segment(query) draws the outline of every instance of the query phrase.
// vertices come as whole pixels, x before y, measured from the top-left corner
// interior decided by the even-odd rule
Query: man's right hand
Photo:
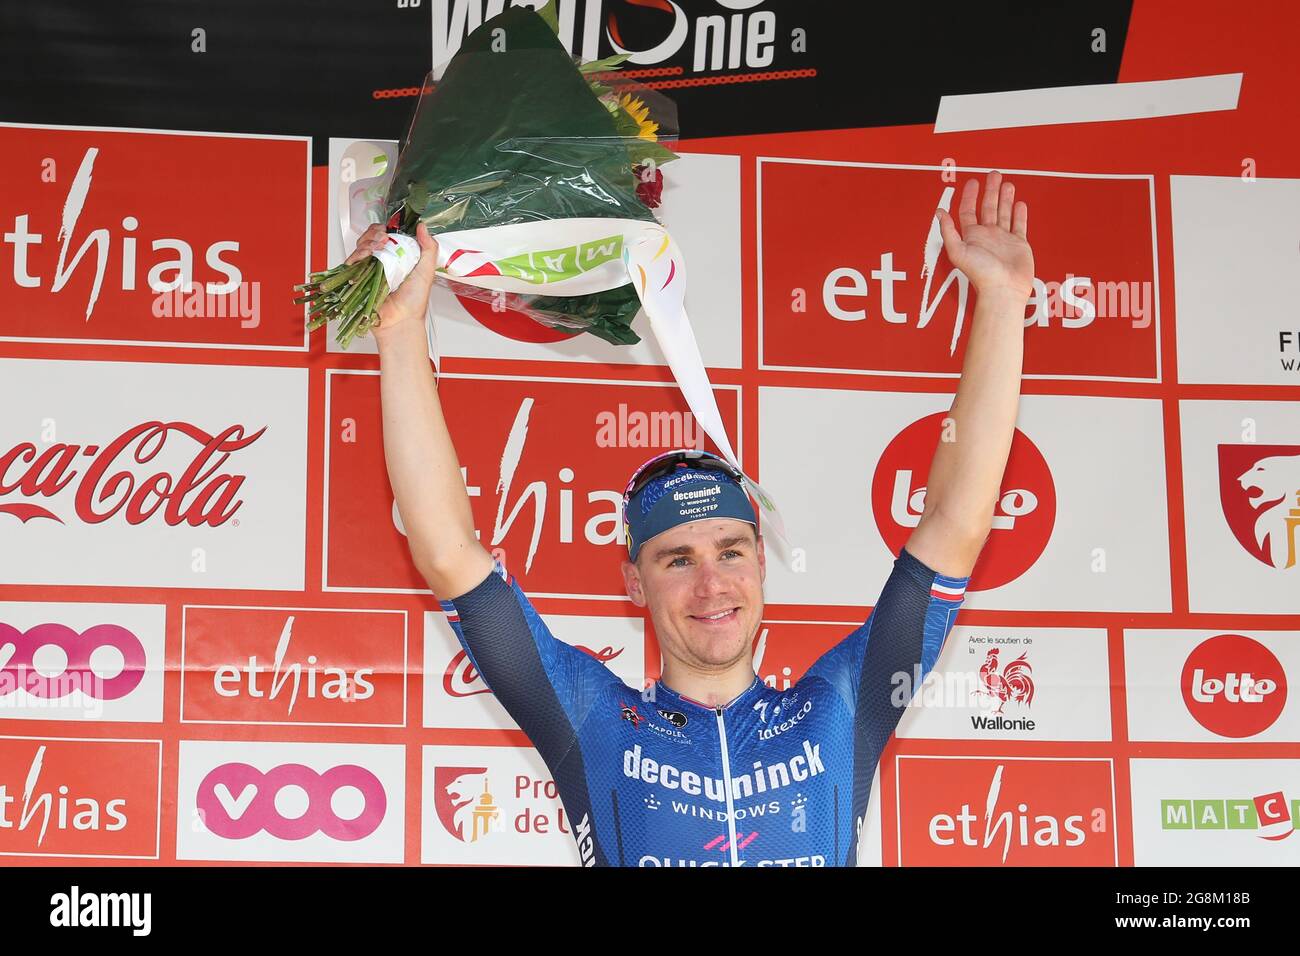
[[[399,325],[413,323],[422,326],[435,276],[437,245],[423,223],[419,223],[415,237],[421,248],[421,256],[416,266],[396,290],[391,290],[379,309],[379,323],[373,330],[377,340]],[[385,226],[377,223],[371,225],[360,238],[354,251],[345,261],[350,264],[370,255],[387,242]]]

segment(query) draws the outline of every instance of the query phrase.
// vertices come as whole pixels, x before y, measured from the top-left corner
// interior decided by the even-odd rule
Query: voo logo
[[[44,623],[22,632],[7,624],[0,623],[0,700],[21,689],[34,698],[59,699],[78,689],[88,697],[106,701],[120,699],[133,691],[145,676],[146,654],[138,637],[126,628],[113,624],[96,625],[79,634],[68,626],[57,623]],[[35,658],[38,651],[51,646],[61,650],[66,660],[59,674],[47,675],[37,669]],[[113,648],[121,658],[121,666],[114,677],[104,678],[92,668],[92,658],[99,658],[101,672],[111,670],[104,665],[102,650]]]
[[[301,840],[319,832],[335,840],[356,841],[371,835],[381,823],[386,811],[386,795],[380,780],[366,768],[351,764],[336,766],[322,773],[301,764],[284,764],[265,772],[244,763],[226,763],[210,770],[199,785],[195,807],[206,829],[216,836],[233,840],[245,839],[263,831],[281,840]],[[363,805],[359,813],[347,818],[336,812],[336,793],[351,790],[337,804],[355,803],[358,794]],[[305,795],[306,811],[292,814],[295,803],[300,805]]]

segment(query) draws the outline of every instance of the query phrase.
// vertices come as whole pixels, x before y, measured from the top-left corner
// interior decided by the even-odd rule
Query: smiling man
[[[791,689],[768,688],[754,673],[753,645],[764,611],[765,546],[742,477],[720,458],[700,451],[673,451],[650,460],[633,475],[622,498],[627,559],[621,565],[627,596],[649,613],[663,658],[662,677],[644,691],[628,687],[595,658],[555,638],[514,579],[478,542],[457,458],[438,403],[422,321],[434,273],[435,242],[420,226],[421,262],[383,306],[378,327],[386,464],[414,561],[436,595],[476,669],[535,746],[556,780],[583,865],[676,866],[854,866],[875,768],[903,712],[898,692],[933,667],[963,599],[970,575],[989,532],[1016,420],[1023,349],[1023,317],[1033,277],[1025,204],[991,171],[977,212],[978,180],[967,181],[960,206],[961,233],[945,210],[937,213],[948,259],[976,286],[978,301],[949,426],[932,459],[922,518],[895,559],[891,573],[865,622],[820,657]],[[378,226],[361,238],[354,260],[384,242]]]

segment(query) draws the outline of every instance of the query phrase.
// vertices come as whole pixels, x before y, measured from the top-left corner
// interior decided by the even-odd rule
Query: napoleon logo
[[[679,729],[685,726],[688,719],[684,713],[662,709],[658,709],[658,713],[675,727]]]

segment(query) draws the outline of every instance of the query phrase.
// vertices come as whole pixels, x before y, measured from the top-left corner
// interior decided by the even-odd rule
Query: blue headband
[[[702,519],[732,518],[752,523],[757,533],[757,518],[749,496],[740,484],[722,472],[689,468],[683,465],[671,472],[651,480],[631,498],[624,510],[626,537],[630,560],[635,562],[642,546],[652,538],[679,525]]]

